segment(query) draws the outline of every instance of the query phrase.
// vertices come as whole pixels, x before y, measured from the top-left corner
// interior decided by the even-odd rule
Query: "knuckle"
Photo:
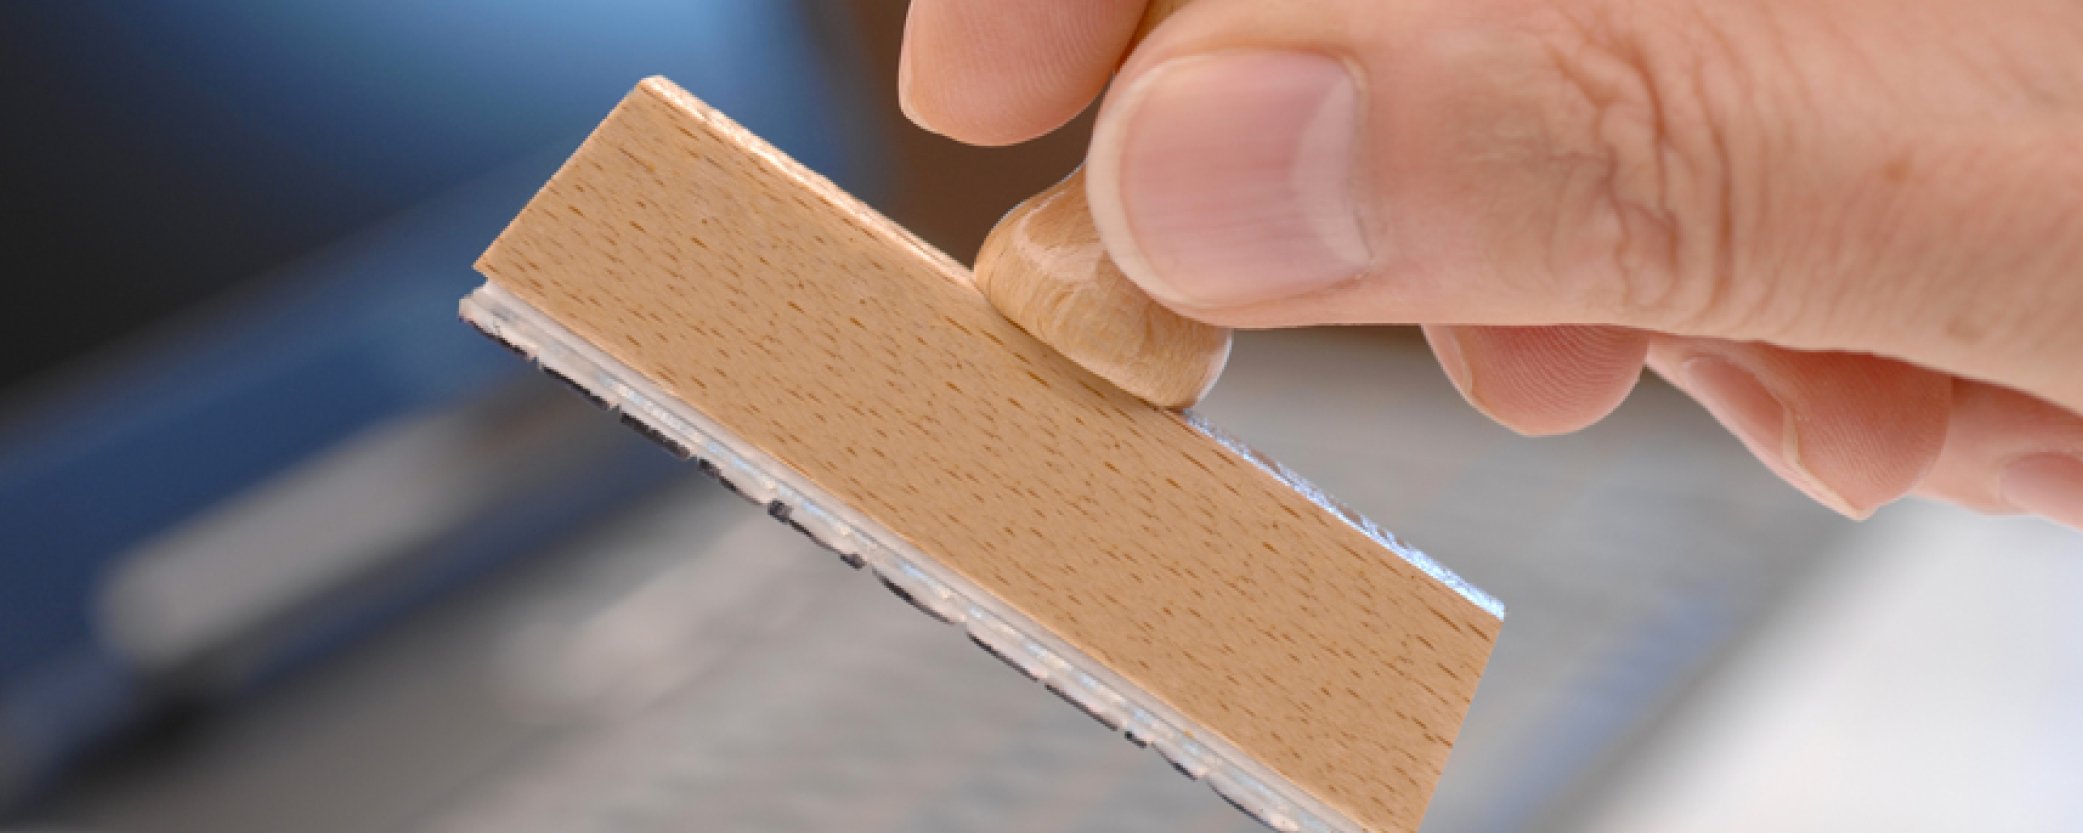
[[[1750,331],[1777,319],[1785,300],[1771,282],[1756,279],[1774,270],[1756,268],[1747,232],[1755,226],[1755,208],[1770,199],[1757,159],[1756,119],[1735,104],[1757,99],[1715,24],[1670,5],[1635,9],[1622,2],[1600,12],[1563,17],[1550,27],[1548,50],[1554,73],[1569,101],[1548,133],[1565,165],[1550,234],[1553,271],[1604,297],[1616,319],[1677,333],[1709,335]]]

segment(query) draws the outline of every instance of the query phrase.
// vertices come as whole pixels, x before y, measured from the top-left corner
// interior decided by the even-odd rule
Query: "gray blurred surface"
[[[1072,709],[748,505],[704,481],[688,483],[462,600],[416,618],[348,657],[271,691],[71,790],[44,818],[90,829],[137,831],[601,830],[904,831],[1251,830],[1257,824]],[[1577,437],[1536,441],[1516,438],[1467,411],[1411,337],[1379,331],[1338,330],[1247,335],[1227,377],[1204,412],[1505,600],[1508,624],[1426,828],[1433,831],[1558,830],[1589,814],[1642,739],[1693,692],[1850,530],[1775,482],[1673,391],[1649,385],[1612,420]]]
[[[1690,703],[1677,724],[1654,739],[1618,779],[1590,828],[1613,833],[1734,833],[1759,830],[1826,831],[2069,833],[2083,829],[2083,604],[2083,534],[2032,518],[1990,519],[1942,504],[1909,501],[1877,517],[1718,677],[1718,685]]]

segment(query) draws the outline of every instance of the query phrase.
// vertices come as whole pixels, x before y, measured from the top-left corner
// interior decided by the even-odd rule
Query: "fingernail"
[[[1424,334],[1449,380],[1468,403],[1487,416],[1488,412],[1476,397],[1471,365],[1468,360],[1455,327],[1436,326],[1424,328]]]
[[[1089,195],[1096,226],[1121,269],[1160,302],[1191,309],[1223,309],[1311,293],[1358,276],[1371,257],[1359,220],[1356,198],[1355,156],[1359,115],[1359,88],[1346,63],[1320,54],[1270,51],[1225,53],[1174,59],[1138,77],[1100,118],[1088,162]]]
[[[1999,478],[1999,490],[2003,499],[2017,508],[2078,529],[2083,529],[2083,460],[2064,454],[2046,453],[2024,457],[2005,466]]]
[[[1716,356],[1697,356],[1682,362],[1681,370],[1690,392],[1706,409],[1745,443],[1752,453],[1782,477],[1830,509],[1853,519],[1869,517],[1874,508],[1854,506],[1841,492],[1818,477],[1802,462],[1800,438],[1791,411],[1753,373],[1730,361]]]
[[[924,123],[918,116],[913,103],[913,73],[909,51],[907,49],[900,57],[898,72],[898,100],[900,111],[904,116],[915,124],[924,127]]]
[[[915,94],[915,80],[914,57],[916,50],[913,44],[913,32],[916,19],[916,13],[907,13],[901,41],[897,76],[898,102],[901,113],[917,126],[930,132],[937,132],[921,118],[914,102]]]

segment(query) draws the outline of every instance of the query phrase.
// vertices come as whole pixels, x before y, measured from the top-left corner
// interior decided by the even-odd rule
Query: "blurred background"
[[[0,312],[0,829],[86,831],[1245,831],[1255,823],[886,594],[457,323],[454,302],[477,283],[471,260],[638,78],[664,73],[963,260],[1002,211],[1074,166],[1087,122],[1020,149],[965,149],[906,125],[892,94],[902,1],[659,0],[265,3],[254,0],[13,0],[0,6],[0,243],[10,296]],[[1248,334],[1206,412],[1506,601],[1509,623],[1426,826],[1427,831],[2083,830],[2083,535],[2031,520],[1991,519],[1913,501],[1854,526],[1781,488],[1680,396],[1652,381],[1608,423],[1574,437],[1531,442],[1489,425],[1462,406],[1410,332],[1388,328]]]

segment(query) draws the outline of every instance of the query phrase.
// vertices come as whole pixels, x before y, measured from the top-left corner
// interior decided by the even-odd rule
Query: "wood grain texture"
[[[1231,330],[1182,316],[1154,300],[1117,268],[1102,243],[1087,202],[1083,169],[1013,208],[989,233],[975,261],[975,281],[986,297],[1006,317],[1091,372],[1147,402],[1167,409],[1194,405],[1211,390],[1225,366],[1232,344]],[[1131,49],[1162,21],[1192,0],[1151,0],[1130,41]]]
[[[1371,830],[1416,830],[1501,623],[1493,614],[1180,417],[1142,402],[1092,376],[995,313],[962,268],[661,78],[632,92],[479,261],[485,275],[1101,662]]]
[[[980,291],[1002,314],[1085,369],[1145,401],[1162,408],[1186,408],[1198,402],[1210,390],[1224,368],[1233,342],[1230,330],[1183,317],[1155,301],[1127,278],[1108,256],[1087,208],[1083,170],[1015,207],[987,236],[976,262],[975,281]]]

